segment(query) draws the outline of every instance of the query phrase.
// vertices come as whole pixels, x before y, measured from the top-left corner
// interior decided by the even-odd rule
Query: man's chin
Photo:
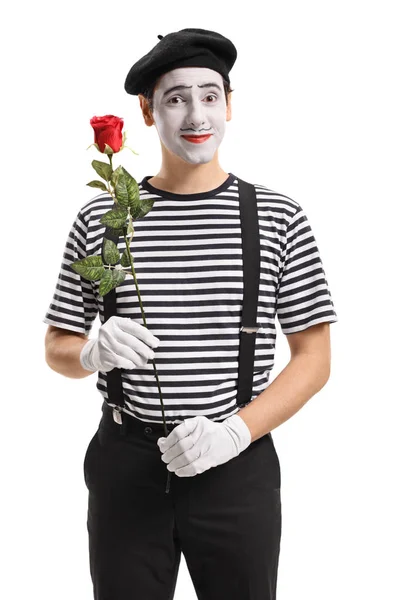
[[[173,148],[165,146],[165,143],[162,143],[168,153],[187,164],[197,165],[202,164],[206,164],[212,161],[216,152],[217,148],[214,148],[214,150],[209,149],[206,151],[203,149],[195,147],[191,151],[181,146]]]
[[[206,164],[212,161],[215,155],[216,149],[212,150],[208,149],[208,151],[197,149],[195,149],[191,152],[180,152],[177,156],[187,163],[196,165],[197,164]]]
[[[201,164],[206,164],[212,161],[213,157],[209,158],[202,158],[200,157],[195,159],[189,158],[191,159],[186,158],[183,158],[184,162],[185,162],[188,164],[196,165]]]

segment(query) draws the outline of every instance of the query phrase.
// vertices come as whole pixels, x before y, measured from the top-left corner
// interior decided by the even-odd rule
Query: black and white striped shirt
[[[202,415],[219,422],[237,412],[236,395],[243,289],[241,233],[237,177],[230,172],[227,180],[219,187],[205,193],[177,194],[158,190],[149,184],[147,175],[138,185],[141,199],[154,198],[153,207],[144,218],[134,221],[134,235],[130,246],[148,329],[160,340],[155,357],[167,422],[181,422],[186,418]],[[289,197],[256,184],[261,253],[261,263],[257,321],[262,327],[256,335],[252,400],[268,386],[270,373],[273,368],[276,336],[275,318],[277,317],[284,335],[297,332],[321,322],[337,322],[337,318],[318,248],[307,218],[300,205]],[[67,239],[54,296],[42,322],[89,335],[96,315],[104,324],[103,299],[98,293],[98,284],[82,278],[69,267],[70,263],[93,254],[101,255],[104,227],[100,222],[101,216],[113,207],[113,200],[108,193],[101,193],[85,203],[76,216]],[[139,420],[162,423],[161,405],[153,366],[150,361],[145,367],[121,371],[127,412]],[[144,325],[133,277],[127,274],[125,281],[116,288],[117,315],[131,318]],[[107,403],[106,373],[98,371],[97,388]],[[122,236],[118,244],[121,254],[126,246]]]

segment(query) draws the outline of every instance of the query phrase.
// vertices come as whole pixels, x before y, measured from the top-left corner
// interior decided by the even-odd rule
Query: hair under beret
[[[154,47],[131,67],[125,81],[124,87],[126,92],[133,95],[137,95],[149,87],[163,74],[173,69],[186,66],[203,67],[209,68],[220,73],[225,80],[230,84],[229,73],[237,58],[237,51],[234,45],[228,38],[214,31],[196,28],[187,28],[179,31],[170,33],[164,36],[158,35],[159,41]]]

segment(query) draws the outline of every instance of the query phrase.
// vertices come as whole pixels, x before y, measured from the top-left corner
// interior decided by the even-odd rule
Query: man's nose
[[[188,110],[187,117],[188,123],[192,125],[196,128],[200,128],[200,127],[204,122],[204,107],[201,101],[194,100],[194,101],[188,103]]]

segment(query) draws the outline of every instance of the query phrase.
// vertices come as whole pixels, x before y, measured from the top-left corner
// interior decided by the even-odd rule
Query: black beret
[[[217,71],[230,84],[230,80],[228,74],[234,64],[237,57],[237,52],[233,43],[227,38],[217,32],[196,28],[187,28],[179,31],[170,33],[164,36],[158,35],[160,41],[145,55],[131,67],[125,81],[124,87],[126,92],[133,95],[137,95],[153,84],[163,74],[173,69],[185,66],[205,67]]]

